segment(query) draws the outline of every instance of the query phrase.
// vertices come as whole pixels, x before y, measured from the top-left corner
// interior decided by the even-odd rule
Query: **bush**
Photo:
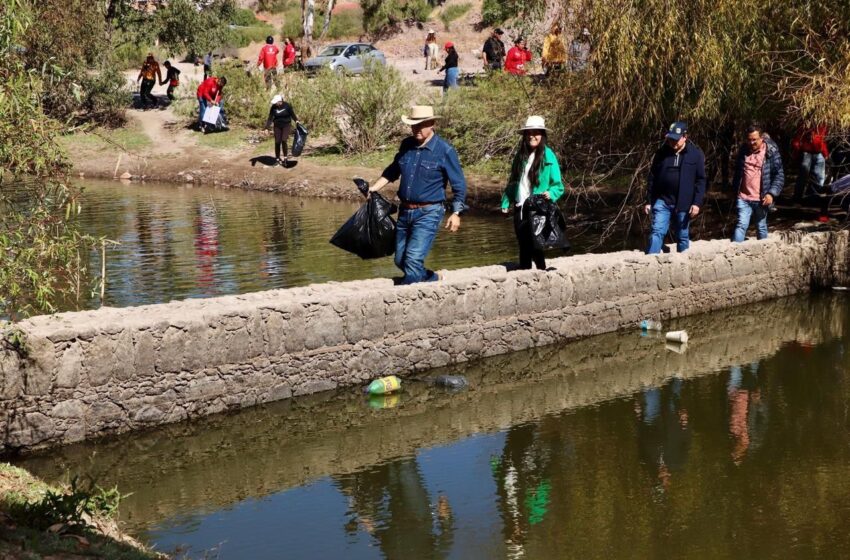
[[[252,9],[240,8],[236,9],[231,19],[231,23],[234,25],[248,27],[255,26],[260,22],[256,17]]]
[[[344,89],[347,78],[340,76],[328,69],[324,69],[311,78],[303,73],[289,73],[284,76],[282,90],[285,99],[291,103],[300,121],[304,123],[312,135],[332,134],[335,129],[335,123],[334,114],[340,98],[341,93]]]
[[[445,8],[440,15],[440,19],[444,25],[447,31],[450,31],[450,23],[458,19],[463,16],[471,9],[471,3],[463,3],[461,4],[454,4]]]
[[[222,62],[215,67],[215,76],[227,78],[227,84],[224,90],[224,100],[226,113],[231,122],[246,124],[250,126],[262,126],[268,115],[271,94],[266,90],[262,73],[258,71],[248,72],[242,62],[237,60]]]
[[[225,42],[225,46],[237,48],[245,47],[253,43],[264,43],[268,36],[274,35],[275,31],[273,27],[268,25],[256,25],[248,27],[238,27],[231,29]]]
[[[399,117],[409,107],[413,94],[413,86],[394,68],[386,66],[376,66],[358,79],[350,79],[340,78],[339,82],[341,86],[334,134],[340,147],[347,152],[366,152],[374,150],[405,132]]]
[[[363,13],[361,9],[353,10],[354,9],[340,12],[332,17],[326,38],[335,39],[345,37],[359,36],[363,30]]]
[[[533,90],[528,80],[505,74],[494,74],[490,76],[479,78],[474,87],[464,87],[450,92],[440,108],[443,119],[440,125],[441,130],[452,142],[462,160],[466,162],[477,162],[495,158],[507,166],[519,140],[516,131],[528,115],[537,114],[549,117],[551,113],[545,100],[538,102],[533,95]]]

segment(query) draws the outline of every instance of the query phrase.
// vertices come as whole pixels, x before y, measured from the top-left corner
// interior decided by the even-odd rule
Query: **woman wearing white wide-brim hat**
[[[547,130],[543,116],[530,116],[518,131],[523,136],[514,157],[510,174],[503,194],[501,207],[503,213],[508,213],[510,208],[514,207],[514,225],[519,247],[520,269],[530,269],[533,263],[540,269],[546,269],[544,253],[534,248],[531,226],[527,213],[523,213],[523,206],[532,195],[541,195],[555,203],[565,192],[557,157],[547,144]]]

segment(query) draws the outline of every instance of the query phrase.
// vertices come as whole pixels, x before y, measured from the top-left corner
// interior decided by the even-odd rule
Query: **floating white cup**
[[[665,337],[667,341],[684,343],[688,342],[688,335],[686,331],[682,330],[683,331],[673,331],[667,332]]]

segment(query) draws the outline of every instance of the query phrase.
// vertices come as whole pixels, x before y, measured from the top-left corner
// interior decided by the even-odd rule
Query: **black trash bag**
[[[364,197],[368,197],[369,191],[369,183],[363,179],[358,177],[353,179],[353,181],[361,193]]]
[[[228,121],[223,106],[220,111],[215,125],[208,123],[203,123],[203,128],[205,132],[224,132],[229,130]]]
[[[535,250],[558,249],[569,250],[571,246],[566,237],[566,226],[564,217],[557,205],[542,195],[535,195],[528,198],[524,204],[523,212],[527,212],[533,240]]]
[[[297,157],[300,156],[304,148],[307,139],[308,133],[307,129],[300,123],[296,123],[294,139],[291,152],[293,156]]]
[[[397,211],[397,207],[375,191],[368,194],[367,202],[360,207],[357,211],[336,233],[330,241],[330,243],[344,250],[355,254],[364,259],[374,259],[392,255],[395,251],[395,236],[396,224],[391,215]]]

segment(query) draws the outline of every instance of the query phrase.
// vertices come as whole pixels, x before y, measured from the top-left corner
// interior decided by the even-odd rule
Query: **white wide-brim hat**
[[[420,105],[411,107],[410,115],[402,115],[401,119],[404,124],[413,125],[432,120],[436,120],[442,118],[439,116],[434,114],[434,110],[432,106]]]
[[[529,116],[526,121],[524,126],[516,131],[521,133],[522,132],[528,130],[541,130],[548,131],[545,125],[544,117],[540,116]]]
[[[273,105],[274,105],[282,101],[283,101],[283,99],[282,95],[276,95],[272,98],[271,103]]]

